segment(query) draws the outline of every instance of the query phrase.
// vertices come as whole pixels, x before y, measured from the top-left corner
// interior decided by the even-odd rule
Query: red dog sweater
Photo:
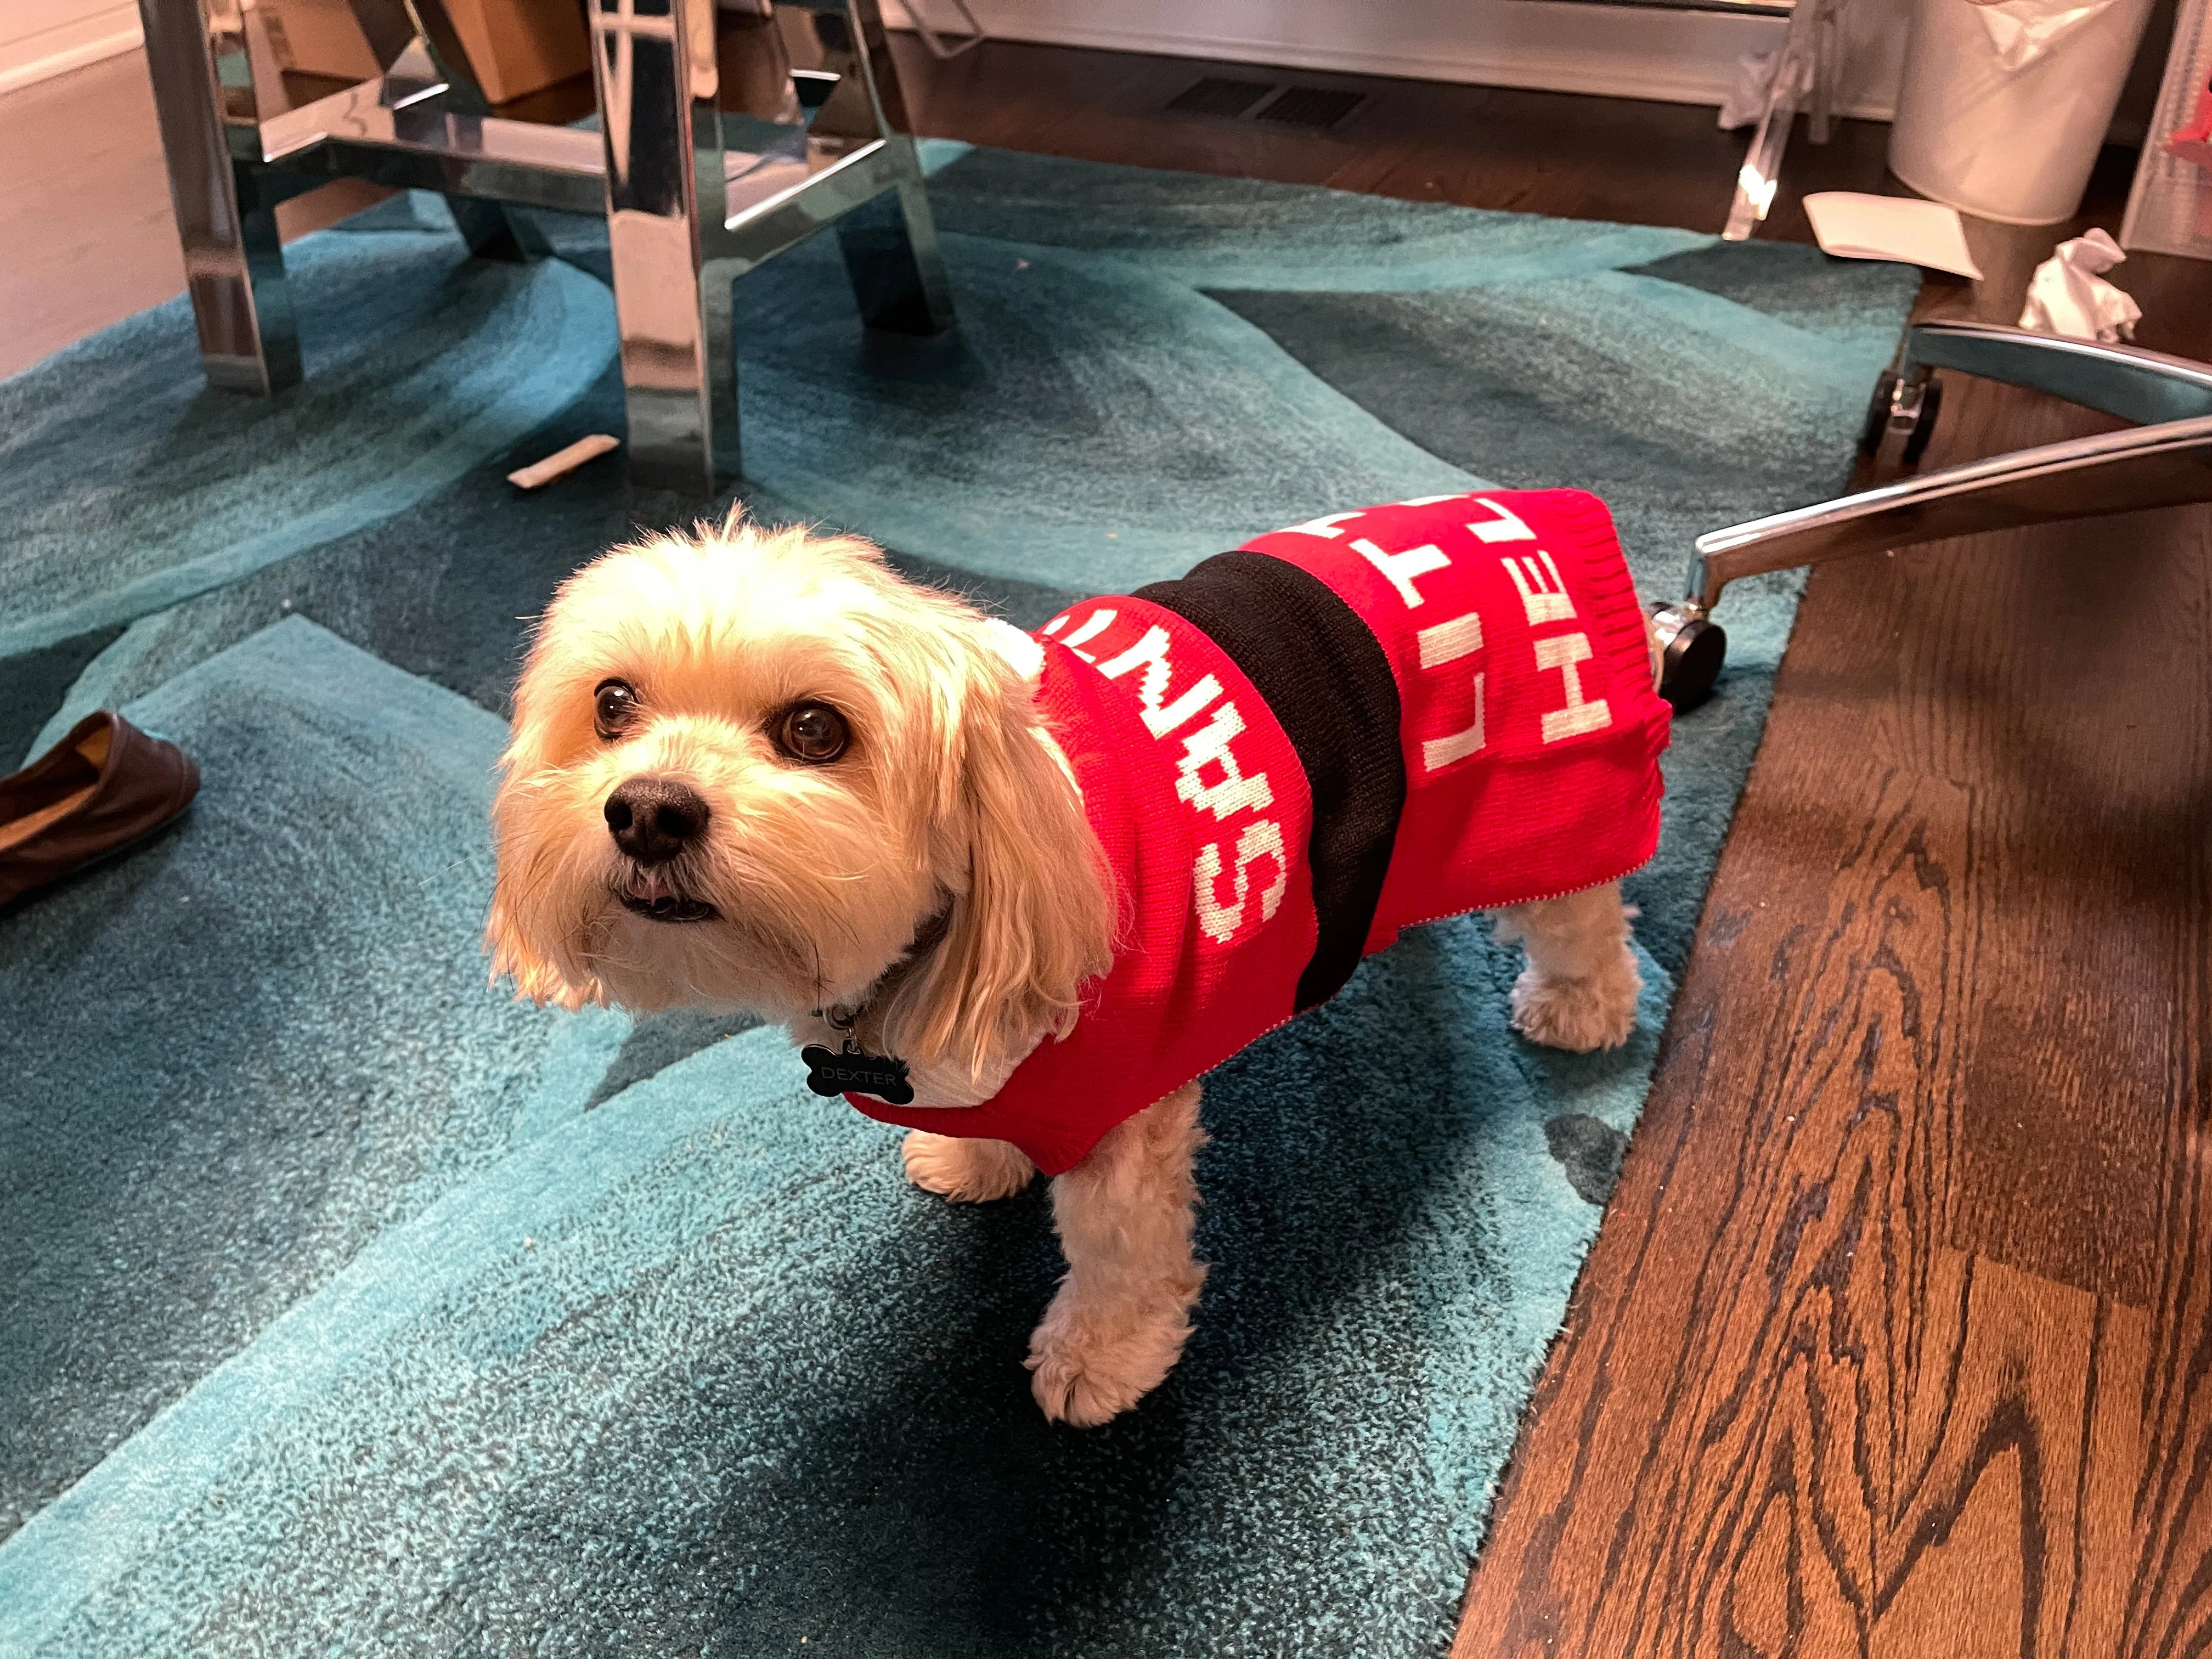
[[[970,1108],[894,1107],[867,1095],[847,1097],[866,1115],[892,1124],[1012,1142],[1048,1175],[1066,1171],[1110,1128],[1338,991],[1362,958],[1419,921],[1558,896],[1617,878],[1647,862],[1656,845],[1669,710],[1653,689],[1644,616],[1605,506],[1584,492],[1547,490],[1433,498],[1332,515],[1262,536],[1176,580],[1075,605],[1045,626],[1038,707],[1071,763],[1115,879],[1124,927],[1113,969],[1086,989],[1084,1012],[1066,1040],[1042,1042],[990,1101]]]

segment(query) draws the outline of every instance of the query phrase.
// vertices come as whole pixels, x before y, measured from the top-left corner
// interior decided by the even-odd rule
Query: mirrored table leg
[[[234,136],[258,155],[258,131],[241,21],[234,0],[140,0],[147,56],[204,372],[213,386],[266,395],[298,383],[301,376],[296,325],[273,211],[288,190],[231,151]],[[230,120],[233,102],[242,103],[238,121]],[[219,63],[234,72],[219,76]]]
[[[862,321],[871,328],[923,336],[942,332],[956,323],[950,286],[938,245],[931,210],[916,167],[912,179],[842,217],[836,226],[838,236]]]
[[[474,257],[520,264],[550,255],[550,243],[526,213],[494,201],[449,194],[445,198],[459,232]]]
[[[812,122],[812,132],[833,143],[884,142],[901,182],[896,189],[847,214],[837,224],[839,239],[862,319],[869,327],[919,335],[939,333],[956,323],[948,283],[912,135],[912,125],[877,0],[847,0],[835,7],[816,0],[808,16],[826,71],[837,76],[836,90]]]
[[[628,417],[630,476],[637,483],[708,497],[737,470],[734,383],[718,398],[710,387],[710,362],[734,375],[734,357],[713,336],[728,339],[728,285],[718,278],[719,306],[710,297],[702,260],[702,221],[720,226],[725,212],[720,131],[714,107],[714,0],[589,0],[593,57],[605,149],[608,228]],[[718,434],[716,404],[729,405]]]

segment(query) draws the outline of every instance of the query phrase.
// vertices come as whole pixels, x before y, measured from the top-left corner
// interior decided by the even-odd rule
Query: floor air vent
[[[1164,105],[1167,112],[1202,118],[1262,122],[1321,133],[1334,127],[1368,100],[1361,92],[1313,86],[1281,84],[1211,76],[1196,82]]]
[[[1241,117],[1277,89],[1274,84],[1230,78],[1208,76],[1199,81],[1166,104],[1165,110],[1174,113],[1231,118]]]
[[[1253,119],[1320,131],[1334,127],[1366,100],[1364,94],[1345,90],[1293,85],[1251,115]]]

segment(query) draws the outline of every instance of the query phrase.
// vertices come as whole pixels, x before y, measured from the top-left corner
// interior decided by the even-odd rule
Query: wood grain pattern
[[[2212,919],[2212,512],[2194,508],[2013,532],[1837,564],[1815,572],[1684,985],[1655,1091],[1498,1506],[1454,1654],[2197,1654],[2212,1647],[2212,1206],[2204,1172]],[[2108,427],[2102,418],[2008,388],[1947,376],[1947,422],[1929,465]],[[2164,289],[2145,343],[2202,352],[2206,276],[2149,264],[2134,274]],[[1979,289],[1931,291],[1929,307],[2006,316],[2032,259],[2013,256]]]

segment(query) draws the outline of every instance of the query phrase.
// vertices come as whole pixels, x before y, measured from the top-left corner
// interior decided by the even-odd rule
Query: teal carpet
[[[1186,1363],[1139,1412],[1097,1432],[1048,1429],[1018,1362],[1056,1269],[1042,1194],[964,1210],[903,1186],[891,1131],[810,1097],[778,1036],[701,1017],[531,1011],[485,990],[476,941],[491,878],[484,812],[524,617],[598,546],[688,505],[625,491],[617,460],[518,498],[503,471],[622,419],[596,228],[549,220],[565,260],[526,270],[466,263],[434,198],[401,198],[295,248],[309,381],[269,404],[204,392],[180,301],[128,321],[0,386],[0,761],[104,702],[186,744],[205,781],[186,822],[0,922],[0,1648],[8,1656],[337,1652],[977,1656],[1440,1653],[1496,1480],[1643,1098],[1671,986],[1760,726],[1795,590],[1781,579],[1730,589],[1731,671],[1721,698],[1678,724],[1662,854],[1635,884],[1650,986],[1637,1039],[1620,1054],[1576,1059],[1529,1048],[1503,1024],[1513,962],[1464,920],[1419,930],[1364,967],[1340,999],[1226,1065],[1210,1082],[1200,1252],[1215,1264]],[[829,242],[805,246],[738,286],[750,501],[761,515],[845,525],[1028,624],[1077,592],[1124,588],[1315,512],[1486,483],[1587,485],[1608,497],[1650,591],[1672,593],[1692,534],[1832,490],[1915,284],[1910,272],[1686,233],[1536,219],[935,146],[929,160],[963,327],[932,343],[865,336]]]

